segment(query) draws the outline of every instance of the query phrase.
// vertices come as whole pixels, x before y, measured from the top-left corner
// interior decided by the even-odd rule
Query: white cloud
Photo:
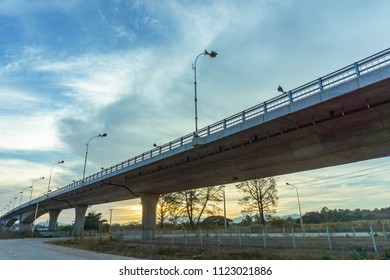
[[[10,113],[13,111],[21,111],[26,112],[34,107],[42,101],[37,97],[26,91],[9,88],[0,88],[1,96],[0,110],[4,112],[4,111],[8,111]]]
[[[0,139],[0,149],[5,150],[11,150],[16,151],[21,150],[28,151],[30,150],[39,151],[55,150],[63,147],[60,140],[57,135],[56,130],[56,120],[50,115],[32,115],[6,116],[0,116],[0,130],[4,133]]]
[[[134,94],[134,88],[140,73],[147,67],[150,56],[148,52],[140,50],[132,52],[119,52],[107,54],[99,54],[80,56],[62,60],[47,60],[39,64],[35,65],[35,71],[45,73],[52,76],[52,85],[63,90],[62,94],[71,97],[78,105],[94,107],[85,109],[99,109],[119,100],[124,96]]]

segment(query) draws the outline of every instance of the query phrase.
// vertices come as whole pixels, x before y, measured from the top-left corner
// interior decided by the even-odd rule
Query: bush
[[[384,250],[381,255],[381,259],[384,260],[390,260],[390,248],[388,248]]]
[[[349,251],[349,255],[350,259],[355,260],[367,260],[372,259],[372,257],[366,250],[361,247],[351,247]]]

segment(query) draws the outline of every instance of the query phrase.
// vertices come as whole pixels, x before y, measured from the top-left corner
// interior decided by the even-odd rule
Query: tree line
[[[224,195],[225,185],[217,186],[164,194],[160,195],[157,206],[156,215],[156,223],[159,229],[163,230],[167,227],[171,228],[179,225],[189,229],[196,229],[200,227],[223,227],[225,222],[225,218],[218,214],[222,212],[221,204]],[[287,224],[300,223],[299,219],[294,220],[293,218],[283,219],[273,216],[276,212],[279,198],[277,192],[277,179],[270,177],[241,182],[235,186],[243,195],[237,202],[242,206],[242,213],[244,217],[240,224],[247,226],[255,224],[266,226],[266,223],[277,224]],[[362,220],[379,220],[390,219],[390,207],[380,209],[368,210],[330,209],[324,206],[321,210],[308,212],[303,215],[302,219],[305,224],[311,224],[333,222],[340,222]],[[85,230],[109,231],[107,221],[102,219],[102,213],[91,212],[86,216],[85,225]],[[227,225],[232,224],[232,220],[227,219]]]
[[[331,222],[344,222],[362,220],[386,220],[390,219],[390,207],[386,208],[376,209],[372,210],[362,209],[364,210],[358,209],[353,210],[345,209],[336,209],[332,210],[327,207],[323,207],[320,211],[313,211],[305,213],[302,218],[304,223],[311,224],[315,224]]]

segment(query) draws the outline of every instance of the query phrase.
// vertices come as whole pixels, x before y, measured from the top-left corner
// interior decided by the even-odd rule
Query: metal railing
[[[329,74],[299,87],[289,91],[257,105],[194,132],[186,135],[129,159],[86,177],[84,181],[80,180],[72,183],[52,192],[48,196],[50,197],[85,185],[100,178],[107,177],[124,169],[131,167],[135,168],[143,164],[148,163],[157,157],[167,152],[178,149],[192,142],[196,136],[205,137],[225,130],[249,120],[258,117],[276,109],[287,106],[295,102],[357,78],[368,73],[383,67],[390,65],[390,48],[389,48],[343,68]],[[37,197],[36,201],[30,201],[31,204],[43,199]]]

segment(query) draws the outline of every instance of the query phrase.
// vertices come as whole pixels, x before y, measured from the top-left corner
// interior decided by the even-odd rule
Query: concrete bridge
[[[88,206],[137,198],[141,198],[142,208],[142,226],[145,239],[154,236],[156,219],[156,204],[160,194],[272,176],[371,159],[390,155],[390,49],[387,49],[274,98],[190,134],[184,136],[99,172],[57,190],[53,191],[13,209],[0,217],[0,223],[3,229],[8,228],[18,220],[20,230],[30,230],[35,218],[49,212],[49,229],[54,229],[59,215],[63,209],[75,208],[74,236],[81,236],[84,224],[84,218]]]

